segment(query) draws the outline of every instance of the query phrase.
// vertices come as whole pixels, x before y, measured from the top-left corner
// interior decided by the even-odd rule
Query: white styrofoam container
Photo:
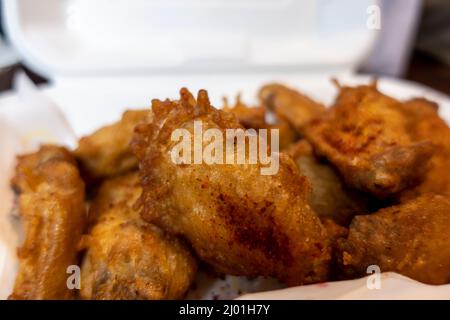
[[[33,69],[53,79],[71,77],[121,76],[126,74],[151,76],[163,72],[179,73],[212,72],[249,72],[279,70],[303,72],[330,70],[352,70],[367,55],[375,40],[378,31],[368,29],[369,12],[368,8],[377,1],[371,0],[222,0],[63,0],[3,0],[5,27],[10,40],[28,65]]]

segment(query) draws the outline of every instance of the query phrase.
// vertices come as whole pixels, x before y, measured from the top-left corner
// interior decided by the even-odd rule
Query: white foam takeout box
[[[357,76],[352,72],[371,49],[378,32],[367,28],[367,8],[374,3],[368,0],[331,1],[327,0],[226,0],[127,0],[39,0],[3,0],[3,11],[6,30],[10,40],[28,66],[51,79],[50,84],[36,88],[22,75],[17,76],[15,89],[0,96],[0,270],[0,298],[5,299],[11,291],[17,269],[16,247],[20,244],[20,222],[11,212],[14,198],[9,183],[16,153],[32,150],[39,142],[57,142],[73,147],[78,137],[117,119],[125,109],[148,107],[152,98],[176,98],[181,87],[185,86],[194,91],[203,88],[208,89],[212,103],[219,107],[223,96],[233,97],[240,91],[245,102],[255,103],[257,89],[264,83],[278,81],[288,84],[327,104],[333,100],[336,91],[329,79],[336,76],[344,85],[368,82],[371,77]],[[251,280],[229,276],[219,281],[201,273],[197,280],[197,289],[189,293],[190,298],[234,298],[242,294],[241,298],[285,299],[450,299],[450,286],[427,286],[394,273],[382,273],[380,290],[366,284],[374,279],[367,278],[284,289],[275,281],[264,279]],[[379,83],[380,90],[400,99],[423,96],[439,102],[441,115],[450,123],[450,98],[426,87],[396,79],[380,78]]]

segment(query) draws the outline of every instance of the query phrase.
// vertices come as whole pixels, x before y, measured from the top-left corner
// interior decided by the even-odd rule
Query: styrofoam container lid
[[[10,39],[27,64],[34,70],[51,78],[61,77],[136,74],[154,74],[160,72],[236,71],[279,70],[315,70],[326,69],[353,70],[372,47],[377,32],[367,27],[368,9],[376,0],[221,0],[72,0],[3,0],[5,26]]]

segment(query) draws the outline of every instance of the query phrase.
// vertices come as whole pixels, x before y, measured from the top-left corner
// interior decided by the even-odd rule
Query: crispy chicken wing
[[[239,122],[244,128],[257,130],[262,129],[279,129],[279,146],[280,150],[284,150],[291,146],[294,142],[298,140],[298,135],[295,129],[290,125],[288,121],[283,118],[280,118],[273,114],[264,106],[250,107],[243,103],[238,95],[234,106],[230,107],[227,100],[225,100],[223,111],[232,112]],[[275,120],[269,124],[266,120],[269,113]]]
[[[296,130],[292,128],[292,126],[287,121],[283,119],[277,118],[275,124],[269,126],[270,129],[278,129],[279,131],[279,146],[280,150],[285,151],[290,147],[297,141],[299,140],[299,136]]]
[[[406,201],[421,194],[428,193],[450,193],[450,175],[449,171],[450,165],[450,129],[444,120],[439,117],[437,104],[422,98],[407,101],[403,105],[403,109],[410,122],[410,131],[414,140],[418,141],[425,140],[431,141],[435,147],[435,151],[430,161],[430,168],[426,174],[424,180],[416,187],[409,190],[405,190],[399,197],[401,201]]]
[[[155,224],[172,233],[182,235],[189,241],[200,258],[220,273],[250,276],[273,276],[291,285],[322,281],[327,279],[330,256],[326,231],[305,199],[310,187],[305,177],[301,176],[291,158],[283,153],[279,154],[279,171],[273,175],[260,175],[261,163],[255,164],[176,164],[171,160],[170,152],[176,143],[170,139],[174,129],[183,128],[192,134],[195,121],[202,121],[203,129],[214,128],[220,130],[242,128],[232,114],[215,109],[210,105],[206,91],[200,90],[197,100],[185,89],[181,89],[181,101],[152,101],[154,119],[151,123],[138,126],[132,147],[140,162],[143,193],[140,199],[141,213],[144,219]]]
[[[309,197],[310,204],[321,220],[330,219],[342,226],[348,226],[352,218],[356,215],[365,214],[369,213],[369,200],[367,196],[357,191],[348,189],[343,182],[340,177],[330,165],[319,161],[313,153],[311,145],[305,140],[301,140],[290,148],[287,152],[292,156],[300,170],[309,180],[312,187],[312,191]]]
[[[266,109],[262,106],[254,107],[250,107],[243,103],[241,99],[240,95],[237,95],[235,106],[230,106],[227,99],[224,99],[224,111],[233,113],[236,118],[243,127],[249,129],[256,129],[267,128],[268,125],[266,121]]]
[[[372,194],[381,198],[393,195],[417,183],[423,176],[427,169],[427,163],[433,151],[431,143],[427,141],[414,141],[408,129],[408,121],[401,109],[401,103],[379,92],[375,85],[352,87],[343,87],[333,107],[326,112],[323,117],[310,123],[305,131],[306,137],[311,143],[318,154],[326,157],[339,171],[349,186]]]
[[[450,282],[450,197],[441,195],[425,195],[403,204],[383,209],[375,214],[355,217],[350,227],[348,239],[344,239],[339,243],[340,255],[340,264],[345,275],[350,278],[367,275],[367,268],[371,265],[378,265],[382,272],[394,271],[419,281],[430,284],[445,284]]]
[[[150,110],[129,110],[124,113],[121,120],[113,124],[101,128],[90,135],[80,139],[78,148],[75,150],[75,154],[81,165],[83,175],[90,179],[97,179],[122,174],[137,168],[137,160],[129,149],[129,145],[132,137],[135,126],[140,123],[146,122],[148,117],[152,117]]]
[[[197,264],[187,247],[179,240],[166,234],[155,226],[144,222],[137,211],[133,209],[133,204],[142,193],[137,172],[108,180],[103,183],[90,209],[90,219],[96,221],[89,233],[83,239],[83,244],[87,250],[82,264],[81,283],[81,297],[85,299],[177,299],[182,298],[192,282],[196,272]]]
[[[11,299],[68,299],[74,297],[74,290],[69,290],[66,283],[68,276],[67,267],[77,264],[77,247],[82,234],[86,218],[84,199],[84,184],[80,176],[73,157],[67,150],[61,147],[46,145],[37,152],[18,157],[18,163],[12,184],[20,193],[19,201],[20,213],[24,225],[25,235],[25,240],[22,246],[18,251],[20,265]]]
[[[263,105],[276,114],[281,119],[288,121],[292,127],[296,129],[299,133],[303,133],[304,128],[309,122],[318,117],[325,111],[325,106],[317,102],[295,90],[280,84],[269,84],[262,87],[259,92],[259,97]]]

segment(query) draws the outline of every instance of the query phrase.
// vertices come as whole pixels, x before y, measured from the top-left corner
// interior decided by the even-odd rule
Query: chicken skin
[[[298,140],[298,134],[294,128],[290,125],[288,121],[283,118],[280,118],[275,115],[264,105],[262,106],[250,107],[243,103],[239,95],[238,96],[235,105],[231,107],[228,103],[227,99],[225,99],[223,111],[230,112],[236,117],[238,121],[244,128],[257,130],[262,129],[279,129],[279,146],[280,150],[285,150]],[[269,124],[265,119],[272,116],[274,122]]]
[[[259,92],[259,97],[263,105],[269,110],[273,111],[278,118],[286,120],[287,122],[301,134],[302,134],[307,124],[314,119],[322,115],[325,111],[325,106],[317,102],[295,90],[287,87],[283,85],[274,83],[263,86]]]
[[[450,165],[450,129],[444,120],[439,117],[438,112],[438,105],[432,102],[422,98],[418,98],[406,102],[402,105],[404,112],[408,118],[411,135],[415,141],[428,140],[432,142],[435,150],[430,162],[429,169],[421,183],[416,187],[409,190],[406,190],[399,195],[399,199],[403,202],[423,194],[430,193],[450,193],[450,175],[449,171]]]
[[[69,275],[67,270],[69,266],[78,264],[78,246],[86,220],[84,197],[84,184],[77,169],[75,160],[65,148],[48,145],[41,147],[39,151],[18,157],[18,163],[12,185],[20,194],[19,199],[20,215],[24,226],[25,240],[18,252],[20,264],[13,292],[9,299],[70,299],[75,297],[75,290],[69,289],[67,282]]]
[[[82,266],[80,296],[84,299],[149,299],[153,300],[182,298],[190,286],[196,273],[197,264],[189,249],[179,240],[166,234],[158,228],[141,220],[137,211],[133,209],[133,204],[141,193],[141,189],[137,172],[108,180],[103,183],[90,209],[90,219],[96,221],[89,233],[83,239],[83,246],[87,249]]]
[[[368,196],[354,190],[347,188],[337,173],[329,164],[319,161],[313,152],[311,145],[305,140],[301,140],[290,148],[288,152],[295,161],[300,170],[309,180],[312,187],[312,191],[309,197],[309,201],[312,207],[322,221],[329,219],[342,226],[348,226],[352,218],[356,215],[365,214],[369,213],[369,200]]]
[[[399,273],[421,282],[436,285],[450,283],[450,196],[428,194],[399,205],[382,209],[375,214],[355,217],[350,227],[348,238],[339,240],[340,259],[340,265],[345,276],[351,278],[367,275],[367,268],[371,265],[378,265],[383,273],[390,271]]]
[[[301,175],[291,158],[283,153],[279,154],[279,171],[272,175],[262,175],[260,171],[262,164],[239,164],[175,163],[170,155],[176,143],[170,139],[174,131],[181,128],[193,133],[195,126],[194,121],[201,121],[204,130],[211,128],[217,129],[224,133],[228,129],[242,128],[233,115],[216,109],[210,105],[207,92],[203,90],[199,91],[197,101],[187,89],[181,89],[179,101],[152,101],[153,121],[145,125],[138,126],[132,144],[132,148],[140,162],[141,178],[143,193],[139,201],[142,218],[174,234],[181,235],[188,240],[200,258],[220,273],[245,276],[272,276],[290,285],[318,282],[327,280],[330,258],[329,248],[326,231],[305,198],[310,188],[306,178]],[[231,155],[235,155],[237,148],[229,150]]]
[[[243,103],[241,99],[240,95],[237,95],[235,106],[230,106],[227,99],[224,99],[224,104],[223,111],[229,112],[233,113],[236,118],[241,125],[245,128],[250,129],[257,129],[266,128],[268,125],[266,121],[266,109],[262,106],[254,107],[250,107]]]
[[[381,93],[377,90],[376,85],[354,87],[342,87],[339,95],[333,107],[328,110],[320,119],[314,120],[310,123],[305,131],[307,140],[312,144],[314,149],[319,155],[324,156],[335,166],[350,187],[370,193],[379,198],[389,197],[401,191],[418,183],[428,169],[427,163],[433,152],[432,144],[428,141],[415,141],[408,129],[408,121],[402,111],[400,102]]]
[[[129,145],[136,125],[142,122],[146,122],[148,117],[152,117],[150,110],[129,110],[124,113],[121,120],[115,123],[99,129],[92,134],[80,139],[78,148],[75,150],[75,154],[81,165],[83,175],[89,181],[117,175],[125,173],[137,168],[138,164],[137,160],[129,149]]]

